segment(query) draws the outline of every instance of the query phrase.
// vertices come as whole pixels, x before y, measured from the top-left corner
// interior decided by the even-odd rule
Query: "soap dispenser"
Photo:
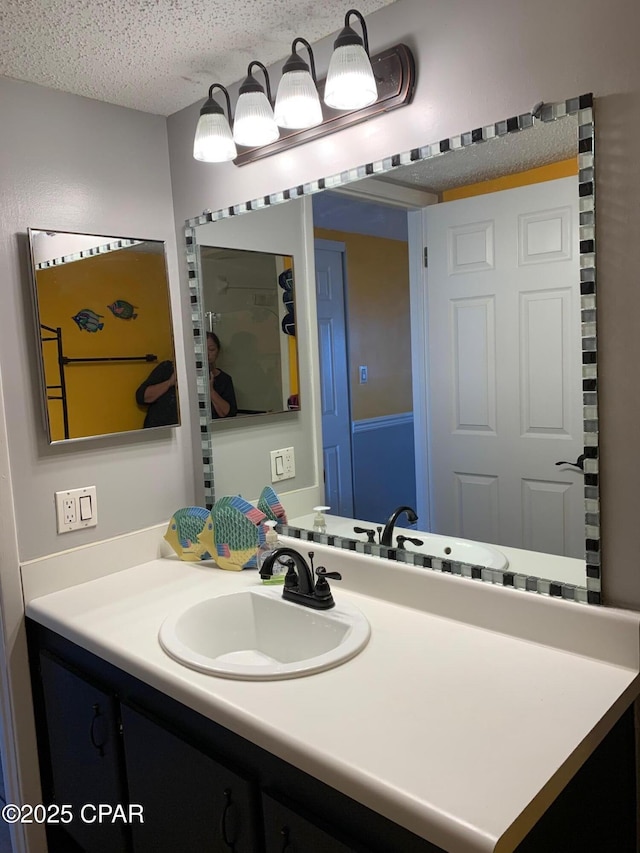
[[[317,506],[313,508],[316,513],[313,522],[313,528],[314,532],[322,533],[326,533],[327,528],[324,513],[331,508],[328,506]]]
[[[281,546],[275,528],[278,523],[274,520],[266,520],[264,523],[268,528],[263,545],[258,549],[257,556],[257,567],[259,572],[264,563],[274,550]],[[263,579],[263,583],[271,585],[275,584],[279,584],[284,582],[286,567],[277,561],[274,562],[272,575]]]

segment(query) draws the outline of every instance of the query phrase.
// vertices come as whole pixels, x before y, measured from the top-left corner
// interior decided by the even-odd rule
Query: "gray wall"
[[[46,443],[42,423],[35,354],[37,350],[29,286],[26,235],[27,227],[166,240],[174,322],[180,329],[182,322],[165,119],[0,77],[0,267],[2,279],[2,309],[0,313],[0,358],[20,561],[24,561],[162,522],[177,508],[193,501],[194,492],[189,411],[181,330],[177,342],[178,375],[183,384],[181,428],[51,447]],[[98,527],[59,536],[55,526],[54,491],[88,485],[97,486]],[[86,395],[100,395],[100,387],[88,387]]]
[[[311,214],[310,199],[301,199],[292,202],[255,212],[247,217],[228,218],[223,221],[197,226],[196,239],[199,244],[242,248],[293,256],[295,278],[296,325],[299,354],[299,374],[302,411],[255,420],[217,420],[213,429],[213,460],[216,473],[215,487],[216,495],[241,494],[249,500],[258,498],[263,487],[271,482],[269,450],[294,446],[297,476],[274,486],[281,497],[290,492],[296,493],[296,500],[308,498],[301,511],[308,512],[318,501],[318,474],[319,466],[314,438],[320,428],[317,422],[317,401],[310,391],[319,384],[316,360],[310,359],[310,354],[317,351],[315,327],[315,300],[308,300],[308,272],[304,263],[314,252],[307,242],[311,238],[310,227],[304,225]],[[312,322],[306,322],[312,313]]]
[[[412,105],[336,135],[241,168],[228,164],[214,166],[195,162],[192,157],[193,135],[201,101],[169,118],[168,127],[176,226],[205,209],[221,208],[394,153],[459,133],[527,110],[540,100],[555,101],[592,90],[597,99],[598,310],[600,351],[604,592],[607,602],[640,609],[640,578],[635,531],[637,524],[638,439],[639,397],[633,375],[640,358],[640,337],[636,332],[640,302],[635,256],[640,217],[640,166],[636,152],[640,123],[640,55],[636,43],[640,14],[636,0],[542,0],[484,0],[472,4],[466,0],[401,0],[367,17],[372,51],[403,40],[412,48],[417,59],[418,85]],[[326,71],[331,39],[321,41],[315,55],[320,76]]]

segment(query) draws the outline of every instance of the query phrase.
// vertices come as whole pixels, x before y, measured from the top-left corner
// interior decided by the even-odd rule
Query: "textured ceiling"
[[[453,188],[531,169],[576,156],[577,138],[577,118],[568,116],[560,120],[551,122],[535,122],[533,126],[523,131],[492,139],[488,142],[470,146],[443,156],[398,168],[375,179],[437,193]]]
[[[151,113],[169,115],[205,97],[212,82],[232,83],[245,77],[248,62],[255,58],[267,65],[289,57],[292,39],[301,35],[312,43],[342,28],[346,11],[350,8],[344,0],[167,0],[0,0],[0,74],[6,76]],[[366,15],[394,0],[358,0],[357,9]]]

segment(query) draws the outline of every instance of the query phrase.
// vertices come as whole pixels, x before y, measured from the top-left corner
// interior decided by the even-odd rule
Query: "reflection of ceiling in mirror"
[[[164,241],[145,241],[129,238],[108,237],[68,232],[38,231],[31,230],[31,238],[34,262],[37,268],[46,268],[76,261],[102,254],[134,248],[136,252],[159,254],[164,254]]]
[[[536,122],[532,127],[459,150],[448,152],[446,157],[439,157],[402,166],[384,174],[376,175],[376,180],[425,190],[436,193],[449,189],[524,171],[576,156],[577,119],[571,115],[560,120],[552,122]]]

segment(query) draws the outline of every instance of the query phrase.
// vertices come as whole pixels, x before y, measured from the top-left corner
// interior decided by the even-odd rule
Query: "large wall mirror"
[[[541,555],[525,577],[517,571],[402,554],[403,561],[584,602],[600,602],[600,558],[595,291],[594,169],[592,98],[588,95],[535,109],[511,118],[264,198],[187,221],[187,244],[194,245],[233,219],[237,230],[255,228],[280,202],[312,196],[321,409],[329,375],[332,395],[343,373],[348,428],[343,453],[336,454],[323,422],[325,501],[336,515],[382,525],[395,505],[408,504],[418,509],[419,529]],[[383,547],[346,533],[328,537],[330,544],[397,558]],[[342,319],[325,303],[323,282],[343,276]],[[322,332],[327,323],[343,324],[344,354],[335,355]],[[312,532],[312,513],[295,534],[325,542],[328,535]],[[213,490],[210,446],[204,449],[206,483]],[[203,310],[194,326],[196,352],[205,322]],[[192,271],[193,292],[198,292],[197,272]],[[337,457],[348,467],[337,471]]]
[[[164,243],[160,241],[29,229],[35,313],[45,426],[51,444],[179,424],[173,333]]]

